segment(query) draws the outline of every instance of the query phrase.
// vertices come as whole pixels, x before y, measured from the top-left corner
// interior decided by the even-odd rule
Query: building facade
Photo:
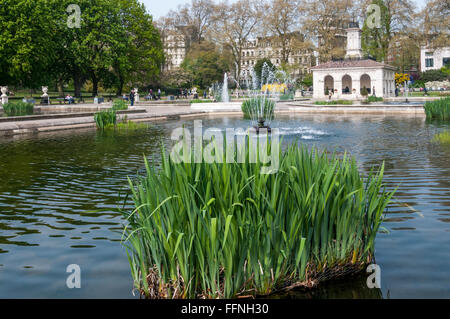
[[[346,59],[326,62],[312,68],[313,76],[313,98],[320,99],[348,99],[352,100],[361,99],[365,88],[368,93],[379,97],[387,97],[395,95],[395,67],[369,59],[363,59],[361,52],[361,42],[360,37],[361,33],[359,29],[352,26],[347,31],[347,50]]]
[[[420,54],[420,66],[421,72],[426,72],[424,71],[440,69],[448,63],[450,63],[450,47],[446,47],[438,48],[433,49],[426,46],[422,46]]]
[[[270,37],[259,37],[256,39],[247,41],[243,48],[242,53],[240,69],[241,75],[241,79],[245,78],[246,75],[250,75],[253,67],[254,67],[258,60],[265,58],[270,60],[272,64],[278,67],[282,64],[283,60],[282,53],[282,46],[280,42]],[[297,49],[294,46],[289,53],[287,64],[290,66],[292,71],[291,75],[295,79],[304,74],[310,73],[311,67],[316,64],[313,50]],[[299,33],[299,41],[301,36]]]
[[[163,67],[163,71],[169,71],[180,67],[186,55],[186,43],[184,34],[179,30],[167,30],[163,37],[163,44],[164,52],[166,59],[165,63]]]

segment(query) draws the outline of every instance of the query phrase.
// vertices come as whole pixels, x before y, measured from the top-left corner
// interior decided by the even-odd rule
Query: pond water
[[[0,298],[136,298],[132,293],[132,280],[126,253],[120,243],[122,218],[115,209],[123,205],[127,188],[127,176],[133,177],[143,169],[143,155],[159,157],[159,141],[169,144],[172,130],[184,124],[188,128],[193,128],[193,119],[151,124],[150,129],[123,134],[102,134],[93,130],[70,131],[24,137],[0,138]],[[386,165],[385,180],[391,189],[400,184],[396,197],[398,204],[390,205],[383,225],[386,231],[378,235],[376,242],[376,260],[381,268],[381,289],[368,289],[365,283],[366,275],[325,284],[313,291],[298,291],[276,297],[291,298],[337,298],[342,297],[383,298],[450,298],[450,147],[431,142],[435,134],[449,128],[448,124],[425,123],[424,118],[403,117],[322,115],[280,116],[270,126],[280,128],[284,136],[283,143],[296,141],[341,153],[346,151],[357,158],[361,171],[367,172],[372,165],[380,165],[384,160]],[[249,127],[249,122],[238,117],[203,118],[203,128]],[[78,264],[81,268],[81,289],[68,289],[66,267],[70,264]],[[132,209],[128,202],[124,208]]]

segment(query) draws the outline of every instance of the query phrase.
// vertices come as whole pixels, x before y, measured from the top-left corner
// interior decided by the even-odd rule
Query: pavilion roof
[[[393,66],[383,63],[378,62],[374,60],[368,59],[347,59],[345,60],[341,60],[331,61],[324,63],[318,65],[311,68],[312,70],[329,69],[353,68],[360,67],[364,67],[368,68],[377,67],[395,69]]]

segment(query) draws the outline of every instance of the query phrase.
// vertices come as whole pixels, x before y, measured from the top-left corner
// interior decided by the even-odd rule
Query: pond
[[[127,133],[103,134],[94,130],[79,130],[18,137],[0,138],[0,298],[136,298],[132,293],[132,280],[125,249],[120,245],[122,218],[117,212],[117,207],[132,208],[131,203],[124,201],[128,191],[127,176],[134,177],[139,172],[143,172],[143,155],[152,156],[158,161],[160,140],[169,146],[171,130],[184,125],[192,131],[194,119],[152,123],[148,129]],[[431,142],[435,134],[449,128],[446,124],[426,123],[423,117],[404,117],[324,115],[279,116],[270,125],[281,129],[284,145],[295,141],[341,153],[345,151],[356,157],[362,172],[367,173],[370,168],[385,161],[385,180],[391,189],[399,185],[395,203],[390,206],[383,224],[384,231],[377,235],[375,258],[381,269],[381,289],[368,289],[365,283],[367,275],[324,284],[314,291],[297,291],[276,297],[289,298],[337,298],[342,297],[383,298],[450,298],[450,147]],[[238,117],[203,118],[203,127],[227,128],[248,127],[250,123]],[[71,264],[78,264],[81,268],[81,289],[68,289],[66,267]]]

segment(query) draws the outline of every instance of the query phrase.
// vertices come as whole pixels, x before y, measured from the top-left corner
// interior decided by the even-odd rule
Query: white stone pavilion
[[[356,100],[362,98],[361,89],[365,86],[370,95],[374,95],[378,97],[389,97],[395,95],[395,67],[369,59],[363,59],[361,47],[361,31],[357,24],[351,23],[347,31],[347,52],[344,60],[332,61],[317,65],[311,69],[313,73],[313,98],[318,99],[329,99],[327,91],[333,90],[332,99],[345,99]]]

